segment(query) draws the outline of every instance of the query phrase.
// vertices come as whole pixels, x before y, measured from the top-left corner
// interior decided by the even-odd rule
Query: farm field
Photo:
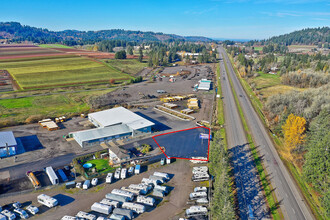
[[[134,59],[116,60],[117,59],[109,60],[111,59],[105,61],[105,62],[118,70],[122,72],[134,75],[141,71],[146,67],[147,67],[147,63],[145,62],[140,63],[138,60]]]
[[[262,51],[263,47],[254,47],[254,50],[257,51]]]
[[[128,75],[120,72],[101,63],[82,57],[71,56],[59,57],[50,57],[39,59],[34,59],[0,60],[0,69],[6,69],[13,77],[21,88],[22,89],[29,89],[49,87],[54,87],[64,85],[69,85],[98,82],[107,82],[111,79],[123,80],[131,78]]]
[[[28,57],[53,56],[62,55],[66,53],[52,49],[38,47],[34,45],[1,45],[0,48],[0,60],[5,59],[14,59]]]
[[[283,93],[293,90],[298,90],[300,91],[304,89],[302,89],[294,87],[281,84],[281,80],[279,75],[267,74],[268,73],[258,72],[259,76],[248,80],[250,85],[253,83],[255,87],[259,93],[264,98],[266,98],[272,95]]]
[[[72,47],[60,44],[41,44],[37,46],[40,46],[38,47],[47,48],[72,48]]]
[[[12,123],[24,123],[27,118],[32,115],[43,117],[58,117],[62,115],[79,114],[88,111],[91,107],[86,103],[90,97],[102,95],[115,90],[115,88],[104,89],[106,90],[96,91],[90,91],[73,93],[42,96],[28,97],[22,98],[4,99],[0,100],[0,127],[3,127]]]

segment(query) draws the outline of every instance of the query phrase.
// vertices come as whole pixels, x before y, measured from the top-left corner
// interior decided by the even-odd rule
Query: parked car
[[[98,179],[97,178],[93,178],[91,182],[92,185],[95,186],[97,185],[98,181]]]
[[[26,208],[27,211],[34,215],[36,215],[39,211],[39,210],[36,206],[30,205]]]

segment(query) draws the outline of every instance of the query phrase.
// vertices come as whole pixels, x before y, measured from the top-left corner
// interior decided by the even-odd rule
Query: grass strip
[[[291,175],[292,175],[295,182],[299,187],[304,197],[307,202],[313,213],[317,218],[318,219],[326,219],[320,214],[319,210],[323,209],[324,208],[317,204],[318,196],[308,184],[304,181],[302,177],[297,170],[297,168],[282,157],[280,156],[285,165],[289,170]],[[242,85],[246,93],[250,96],[250,100],[252,100],[252,105],[262,120],[265,126],[267,127],[266,119],[265,118],[261,110],[263,106],[261,102],[254,93],[249,85],[246,80],[243,79],[238,73],[236,68],[234,68],[234,70]],[[283,143],[282,143],[281,139],[269,132],[270,136],[275,144],[277,150],[283,147]],[[232,65],[234,66],[232,57],[228,55]]]
[[[232,81],[230,77],[228,77],[230,82],[232,91],[235,99],[236,104],[238,108],[242,123],[245,131],[254,160],[259,176],[261,182],[265,193],[266,199],[268,203],[271,213],[274,219],[284,219],[283,215],[279,211],[278,202],[276,196],[270,183],[267,178],[267,174],[265,169],[264,169],[263,165],[256,148],[254,144],[253,138],[249,132],[249,129],[242,110],[238,100],[237,95],[234,89],[233,90],[233,85]],[[228,68],[226,62],[224,62],[226,70],[227,74],[228,72]]]

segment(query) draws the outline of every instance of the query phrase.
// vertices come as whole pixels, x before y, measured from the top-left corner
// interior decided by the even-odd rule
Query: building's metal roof
[[[118,107],[114,108],[89,114],[88,116],[93,119],[97,121],[102,127],[106,127],[121,124],[125,124],[127,125],[134,130],[154,125],[154,123],[149,121],[138,115],[123,107]]]
[[[127,125],[123,124],[117,124],[119,125],[109,126],[111,127],[99,128],[93,129],[80,131],[74,132],[74,136],[82,142],[92,140],[104,138],[112,136],[120,135],[133,132],[130,129]]]
[[[0,147],[5,147],[7,143],[8,145],[9,146],[13,146],[17,145],[17,144],[16,140],[12,131],[6,131],[4,132],[0,132]]]

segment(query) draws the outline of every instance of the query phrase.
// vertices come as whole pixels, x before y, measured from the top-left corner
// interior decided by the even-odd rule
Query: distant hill
[[[320,28],[308,28],[297,31],[291,32],[292,33],[272,37],[267,40],[260,41],[267,44],[269,43],[273,43],[286,45],[286,46],[295,44],[310,45],[317,45],[320,43],[330,43],[330,27],[324,27]]]
[[[153,32],[133,31],[127,30],[117,29],[94,31],[65,30],[63,31],[51,31],[47,29],[38,28],[25,25],[21,25],[20,23],[16,22],[0,22],[0,39],[9,39],[13,41],[30,41],[36,43],[52,43],[65,42],[69,43],[73,41],[77,43],[90,43],[97,42],[103,40],[112,40],[110,39],[119,40],[133,41],[137,42],[154,41],[182,40],[187,41],[212,41],[212,39],[204,37],[196,36],[190,36],[186,37],[172,34],[157,33]]]

